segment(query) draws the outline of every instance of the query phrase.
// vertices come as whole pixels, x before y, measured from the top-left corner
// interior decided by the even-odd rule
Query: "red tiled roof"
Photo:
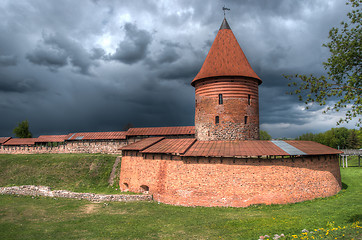
[[[149,137],[151,138],[146,138],[134,143],[128,145],[121,148],[121,150],[134,150],[141,151],[164,139],[164,137]]]
[[[332,148],[316,142],[308,141],[297,141],[289,140],[285,142],[300,150],[309,155],[315,155],[334,154],[339,154],[343,153],[342,151]]]
[[[11,139],[4,143],[3,145],[6,146],[22,146],[26,145],[24,146],[34,145],[36,138],[11,138]]]
[[[155,136],[176,135],[191,135],[195,134],[195,127],[193,126],[181,126],[179,127],[160,127],[140,128],[131,128],[127,131],[126,135],[129,136]]]
[[[135,143],[122,148],[122,150],[133,150],[142,151],[142,153],[156,153],[179,154],[184,156],[207,157],[245,157],[268,156],[308,155],[314,155],[337,154],[342,153],[341,151],[325,146],[321,144],[309,141],[270,141],[256,140],[234,141],[197,141],[189,138],[183,139],[168,139],[153,137],[155,138],[147,138]]]
[[[183,156],[195,156],[218,157],[223,157],[246,156],[254,156],[277,155],[281,156],[284,155],[290,155],[284,151],[271,142],[269,141],[255,140],[253,141],[197,141]]]
[[[258,80],[260,85],[261,80],[253,70],[250,65],[231,29],[225,28],[219,30],[215,39],[204,62],[202,67],[199,72],[190,84],[194,86],[195,82],[201,79],[210,77],[227,76],[237,76],[250,77]]]
[[[35,142],[64,142],[65,138],[66,140],[67,135],[42,135],[38,137]]]
[[[124,131],[119,131],[117,132],[93,132],[75,133],[68,134],[65,140],[111,140],[126,139],[126,132]]]
[[[10,137],[0,137],[0,144],[4,144],[6,142],[10,139],[12,138]]]
[[[181,154],[185,153],[188,148],[197,140],[195,139],[190,138],[187,138],[183,139],[164,139],[161,141],[149,147],[142,151],[142,153],[160,153],[177,154]]]

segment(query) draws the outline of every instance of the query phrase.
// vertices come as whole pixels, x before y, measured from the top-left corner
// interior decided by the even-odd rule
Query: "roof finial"
[[[230,11],[230,9],[225,7],[225,4],[222,9],[224,12],[224,19],[225,17],[225,11],[228,10]]]

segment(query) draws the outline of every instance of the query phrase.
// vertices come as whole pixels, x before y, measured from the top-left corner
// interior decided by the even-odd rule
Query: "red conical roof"
[[[258,80],[261,85],[261,80],[253,70],[250,65],[227,22],[225,18],[220,28],[200,71],[193,80],[191,84],[194,86],[196,81],[201,79],[210,77],[229,76],[240,76],[254,78]]]

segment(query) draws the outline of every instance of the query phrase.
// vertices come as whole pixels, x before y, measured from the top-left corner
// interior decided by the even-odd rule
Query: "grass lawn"
[[[102,203],[93,203],[85,200],[57,199],[50,198],[0,195],[0,239],[140,239],[258,239],[260,235],[272,235],[284,233],[288,239],[313,239],[311,234],[301,234],[303,229],[309,230],[322,229],[313,236],[318,239],[318,234],[323,235],[323,239],[362,239],[362,230],[351,223],[358,221],[362,222],[362,168],[351,167],[341,170],[344,189],[338,194],[332,197],[293,204],[267,206],[263,205],[253,206],[246,208],[223,208],[187,207],[173,206],[151,202],[120,203],[116,202]],[[103,155],[84,155],[84,157],[94,156],[101,160]]]
[[[117,190],[119,175],[119,170],[120,166],[118,166],[117,176],[114,186],[108,186],[108,180],[117,155],[97,154],[46,154],[20,155],[0,154],[0,186],[40,185],[49,186],[54,190],[59,189],[80,192],[105,193],[121,193]]]

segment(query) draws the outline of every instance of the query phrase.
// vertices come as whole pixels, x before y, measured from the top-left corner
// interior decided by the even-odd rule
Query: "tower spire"
[[[224,18],[219,30],[226,29],[231,29],[226,19],[227,18]]]
[[[213,77],[234,76],[238,76],[252,78],[257,80],[259,84],[261,84],[261,80],[254,71],[251,67],[246,57],[232,31],[226,19],[224,18],[216,37],[202,66],[199,72],[193,80],[191,85],[195,87],[195,83],[203,79]]]

